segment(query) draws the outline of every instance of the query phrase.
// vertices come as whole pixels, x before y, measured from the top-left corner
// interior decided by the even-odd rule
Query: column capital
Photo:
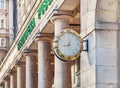
[[[71,22],[73,21],[73,19],[77,12],[77,10],[71,11],[58,10],[54,10],[54,14],[52,18],[51,17],[51,22],[54,23],[57,21],[61,20]]]
[[[21,66],[25,66],[25,62],[23,61],[16,61],[16,66],[15,64],[16,67]]]
[[[34,56],[37,52],[37,50],[36,50],[25,48],[23,52],[23,56],[29,56],[27,55],[31,56]]]
[[[52,42],[52,39],[54,35],[53,33],[37,33],[36,36],[35,42],[40,42],[38,41],[45,42]]]
[[[9,70],[8,75],[12,75],[16,72],[18,71],[13,70]]]
[[[9,75],[6,75],[3,79],[3,81],[9,80],[10,76],[9,78]]]

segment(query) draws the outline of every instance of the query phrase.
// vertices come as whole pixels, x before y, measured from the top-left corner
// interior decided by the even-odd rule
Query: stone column
[[[9,0],[9,33],[12,34],[12,35],[9,36],[9,45],[11,45],[13,41],[13,30],[14,29],[13,26],[13,0]]]
[[[10,71],[9,75],[10,73],[10,88],[17,88],[17,76],[15,75],[17,75],[16,71]]]
[[[17,88],[25,88],[25,83],[26,85],[25,79],[26,75],[25,77],[25,62],[18,61],[17,66]]]
[[[0,88],[4,88],[4,83],[2,83],[4,82],[0,83]]]
[[[50,59],[51,55],[50,57],[51,45],[51,41],[47,38],[43,37],[45,38],[40,37],[42,38],[38,37],[40,38],[36,38],[36,40],[38,43],[38,88],[52,88],[53,79],[53,75],[52,70],[53,69],[51,63],[51,59],[50,61],[51,57]]]
[[[88,39],[88,43],[89,49],[88,47],[88,52],[82,52],[81,57],[81,65],[80,69],[81,79],[81,88],[119,88],[120,86],[120,77],[119,73],[120,71],[119,50],[120,50],[118,46],[120,45],[119,36],[120,31],[118,30],[120,29],[118,23],[119,25],[119,21],[120,17],[118,15],[119,9],[117,8],[119,3],[119,2],[114,0],[110,0],[105,2],[104,0],[91,0],[93,1],[87,0],[81,0],[81,37],[87,39]],[[113,9],[110,9],[111,8]]]
[[[4,80],[4,82],[5,88],[10,88],[10,81],[9,77],[6,77]]]
[[[36,59],[35,55],[28,50],[28,52],[27,50],[24,54],[26,61],[26,88],[37,88],[36,84],[37,80],[37,76],[36,67]]]
[[[70,62],[66,62],[59,60],[55,55],[55,73],[54,84],[55,88],[71,88],[71,83],[72,85],[71,80],[71,63]],[[54,24],[54,30],[55,28],[54,36],[57,36],[58,34],[59,33],[66,28],[69,28],[69,22],[74,18],[70,15],[74,15],[72,14],[67,13],[66,14],[70,14],[69,15],[65,15],[65,14],[66,13],[59,12],[58,12],[54,15],[56,16],[53,16],[51,20]]]

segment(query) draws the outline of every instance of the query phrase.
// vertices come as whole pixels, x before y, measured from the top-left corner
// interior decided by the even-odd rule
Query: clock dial
[[[82,51],[82,45],[83,47],[82,42],[82,41],[78,33],[70,29],[66,29],[63,31],[56,37],[55,38],[53,42],[53,46],[54,50],[53,48],[55,54],[58,58],[62,60],[69,61],[77,59],[80,55],[81,49]]]
[[[76,54],[78,54],[76,53],[80,51],[80,40],[75,34],[71,33],[64,33],[58,40],[58,48],[61,52],[63,54],[67,56],[72,56]]]

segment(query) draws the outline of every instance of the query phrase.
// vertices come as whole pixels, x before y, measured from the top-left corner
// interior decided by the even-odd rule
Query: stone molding
[[[53,23],[57,20],[61,19],[59,20],[65,20],[66,21],[67,19],[68,22],[72,22],[74,18],[74,17],[77,13],[77,10],[71,11],[58,10],[54,10],[54,14],[50,21]]]
[[[15,64],[16,67],[21,66],[25,66],[26,63],[23,61],[16,61],[16,66]]]
[[[40,42],[38,41],[45,42],[52,42],[52,39],[54,35],[53,33],[37,33],[36,36],[35,42]]]
[[[35,56],[36,53],[37,55],[37,50],[36,50],[25,48],[23,52],[23,56]]]

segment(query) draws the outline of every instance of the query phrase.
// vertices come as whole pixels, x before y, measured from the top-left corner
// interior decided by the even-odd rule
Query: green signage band
[[[17,44],[17,48],[19,51],[27,39],[28,37],[31,33],[35,27],[36,26],[35,22],[35,18],[32,18],[28,26],[20,39]],[[43,0],[40,5],[38,9],[38,19],[41,19],[41,15],[44,15],[45,11],[47,10],[49,5],[52,5],[50,4],[54,1],[52,0]]]
[[[36,19],[32,18],[28,26],[20,39],[17,45],[18,45],[17,49],[18,48],[19,51],[20,49],[23,45],[27,39],[29,35],[30,35],[32,31],[35,27],[35,20]]]
[[[48,8],[48,7],[52,2],[54,0],[43,0],[41,4],[40,5],[39,9],[38,10],[38,19],[41,19],[41,15],[45,13],[45,12]]]

